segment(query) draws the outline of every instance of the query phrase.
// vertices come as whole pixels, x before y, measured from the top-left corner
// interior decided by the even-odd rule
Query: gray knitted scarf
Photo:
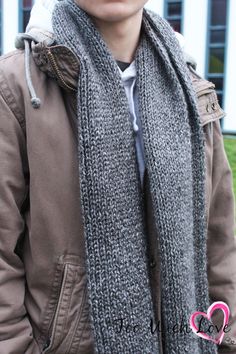
[[[150,320],[155,318],[148,274],[144,197],[140,183],[132,125],[129,118],[129,107],[117,65],[109,50],[87,14],[76,5],[73,0],[59,1],[53,13],[53,26],[57,42],[70,48],[80,59],[80,70],[77,97],[79,180],[87,259],[88,291],[92,326],[94,333],[96,352],[100,354],[152,354],[160,352],[158,333],[150,330]],[[204,142],[194,95],[184,59],[173,31],[163,18],[144,9],[140,42],[136,53],[137,83],[145,152],[145,161],[149,180],[156,226],[160,245],[163,336],[165,340],[165,353],[216,354],[216,346],[211,342],[198,338],[195,334],[182,331],[175,333],[173,326],[184,322],[188,326],[190,314],[196,310],[206,311],[209,305],[206,263],[206,233],[204,195]],[[134,326],[136,330],[120,330],[121,317],[126,325]]]

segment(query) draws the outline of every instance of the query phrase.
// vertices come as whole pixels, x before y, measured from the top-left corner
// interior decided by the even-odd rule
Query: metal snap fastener
[[[213,110],[216,110],[216,106],[214,102],[213,102],[211,106]]]
[[[156,266],[156,262],[155,259],[152,259],[150,262],[150,267],[153,268]]]

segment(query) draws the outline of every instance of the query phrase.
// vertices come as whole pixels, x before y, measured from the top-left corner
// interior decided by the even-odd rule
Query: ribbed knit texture
[[[69,47],[80,58],[80,72],[78,86],[78,141],[79,181],[86,248],[88,284],[91,319],[94,333],[96,352],[100,354],[159,354],[159,346],[156,331],[153,335],[150,330],[150,320],[154,316],[148,272],[144,204],[136,158],[133,128],[129,118],[129,107],[116,62],[87,14],[76,5],[73,0],[59,1],[53,13],[53,27],[58,42]],[[203,137],[193,92],[183,57],[174,33],[168,24],[157,15],[144,10],[141,40],[136,54],[137,80],[139,95],[140,116],[142,124],[146,166],[149,177],[156,225],[160,242],[162,309],[165,344],[165,353],[216,354],[216,346],[211,342],[202,340],[192,333],[173,333],[172,326],[183,321],[188,326],[190,314],[196,310],[206,311],[209,305],[206,263],[206,235],[204,193],[204,152]],[[125,323],[139,326],[137,333],[130,331],[118,333],[116,321],[125,317]]]

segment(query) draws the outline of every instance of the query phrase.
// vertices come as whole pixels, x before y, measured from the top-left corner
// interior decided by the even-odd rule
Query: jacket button
[[[153,259],[149,262],[151,263],[149,264],[151,268],[154,268],[156,266],[156,262],[155,259]]]

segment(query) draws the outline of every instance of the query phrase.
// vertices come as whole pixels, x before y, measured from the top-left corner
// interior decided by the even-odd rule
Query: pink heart
[[[217,344],[221,344],[222,341],[225,333],[224,330],[226,325],[228,325],[229,317],[230,315],[230,311],[228,306],[225,302],[217,301],[219,302],[215,302],[208,308],[207,313],[201,312],[194,312],[190,317],[190,326],[193,332],[200,337],[204,338],[204,339],[212,341]],[[222,310],[224,314],[224,318],[223,325],[218,337],[215,339],[211,337],[207,334],[204,332],[199,331],[195,323],[195,318],[200,315],[209,320],[211,319],[213,312],[218,309]]]

